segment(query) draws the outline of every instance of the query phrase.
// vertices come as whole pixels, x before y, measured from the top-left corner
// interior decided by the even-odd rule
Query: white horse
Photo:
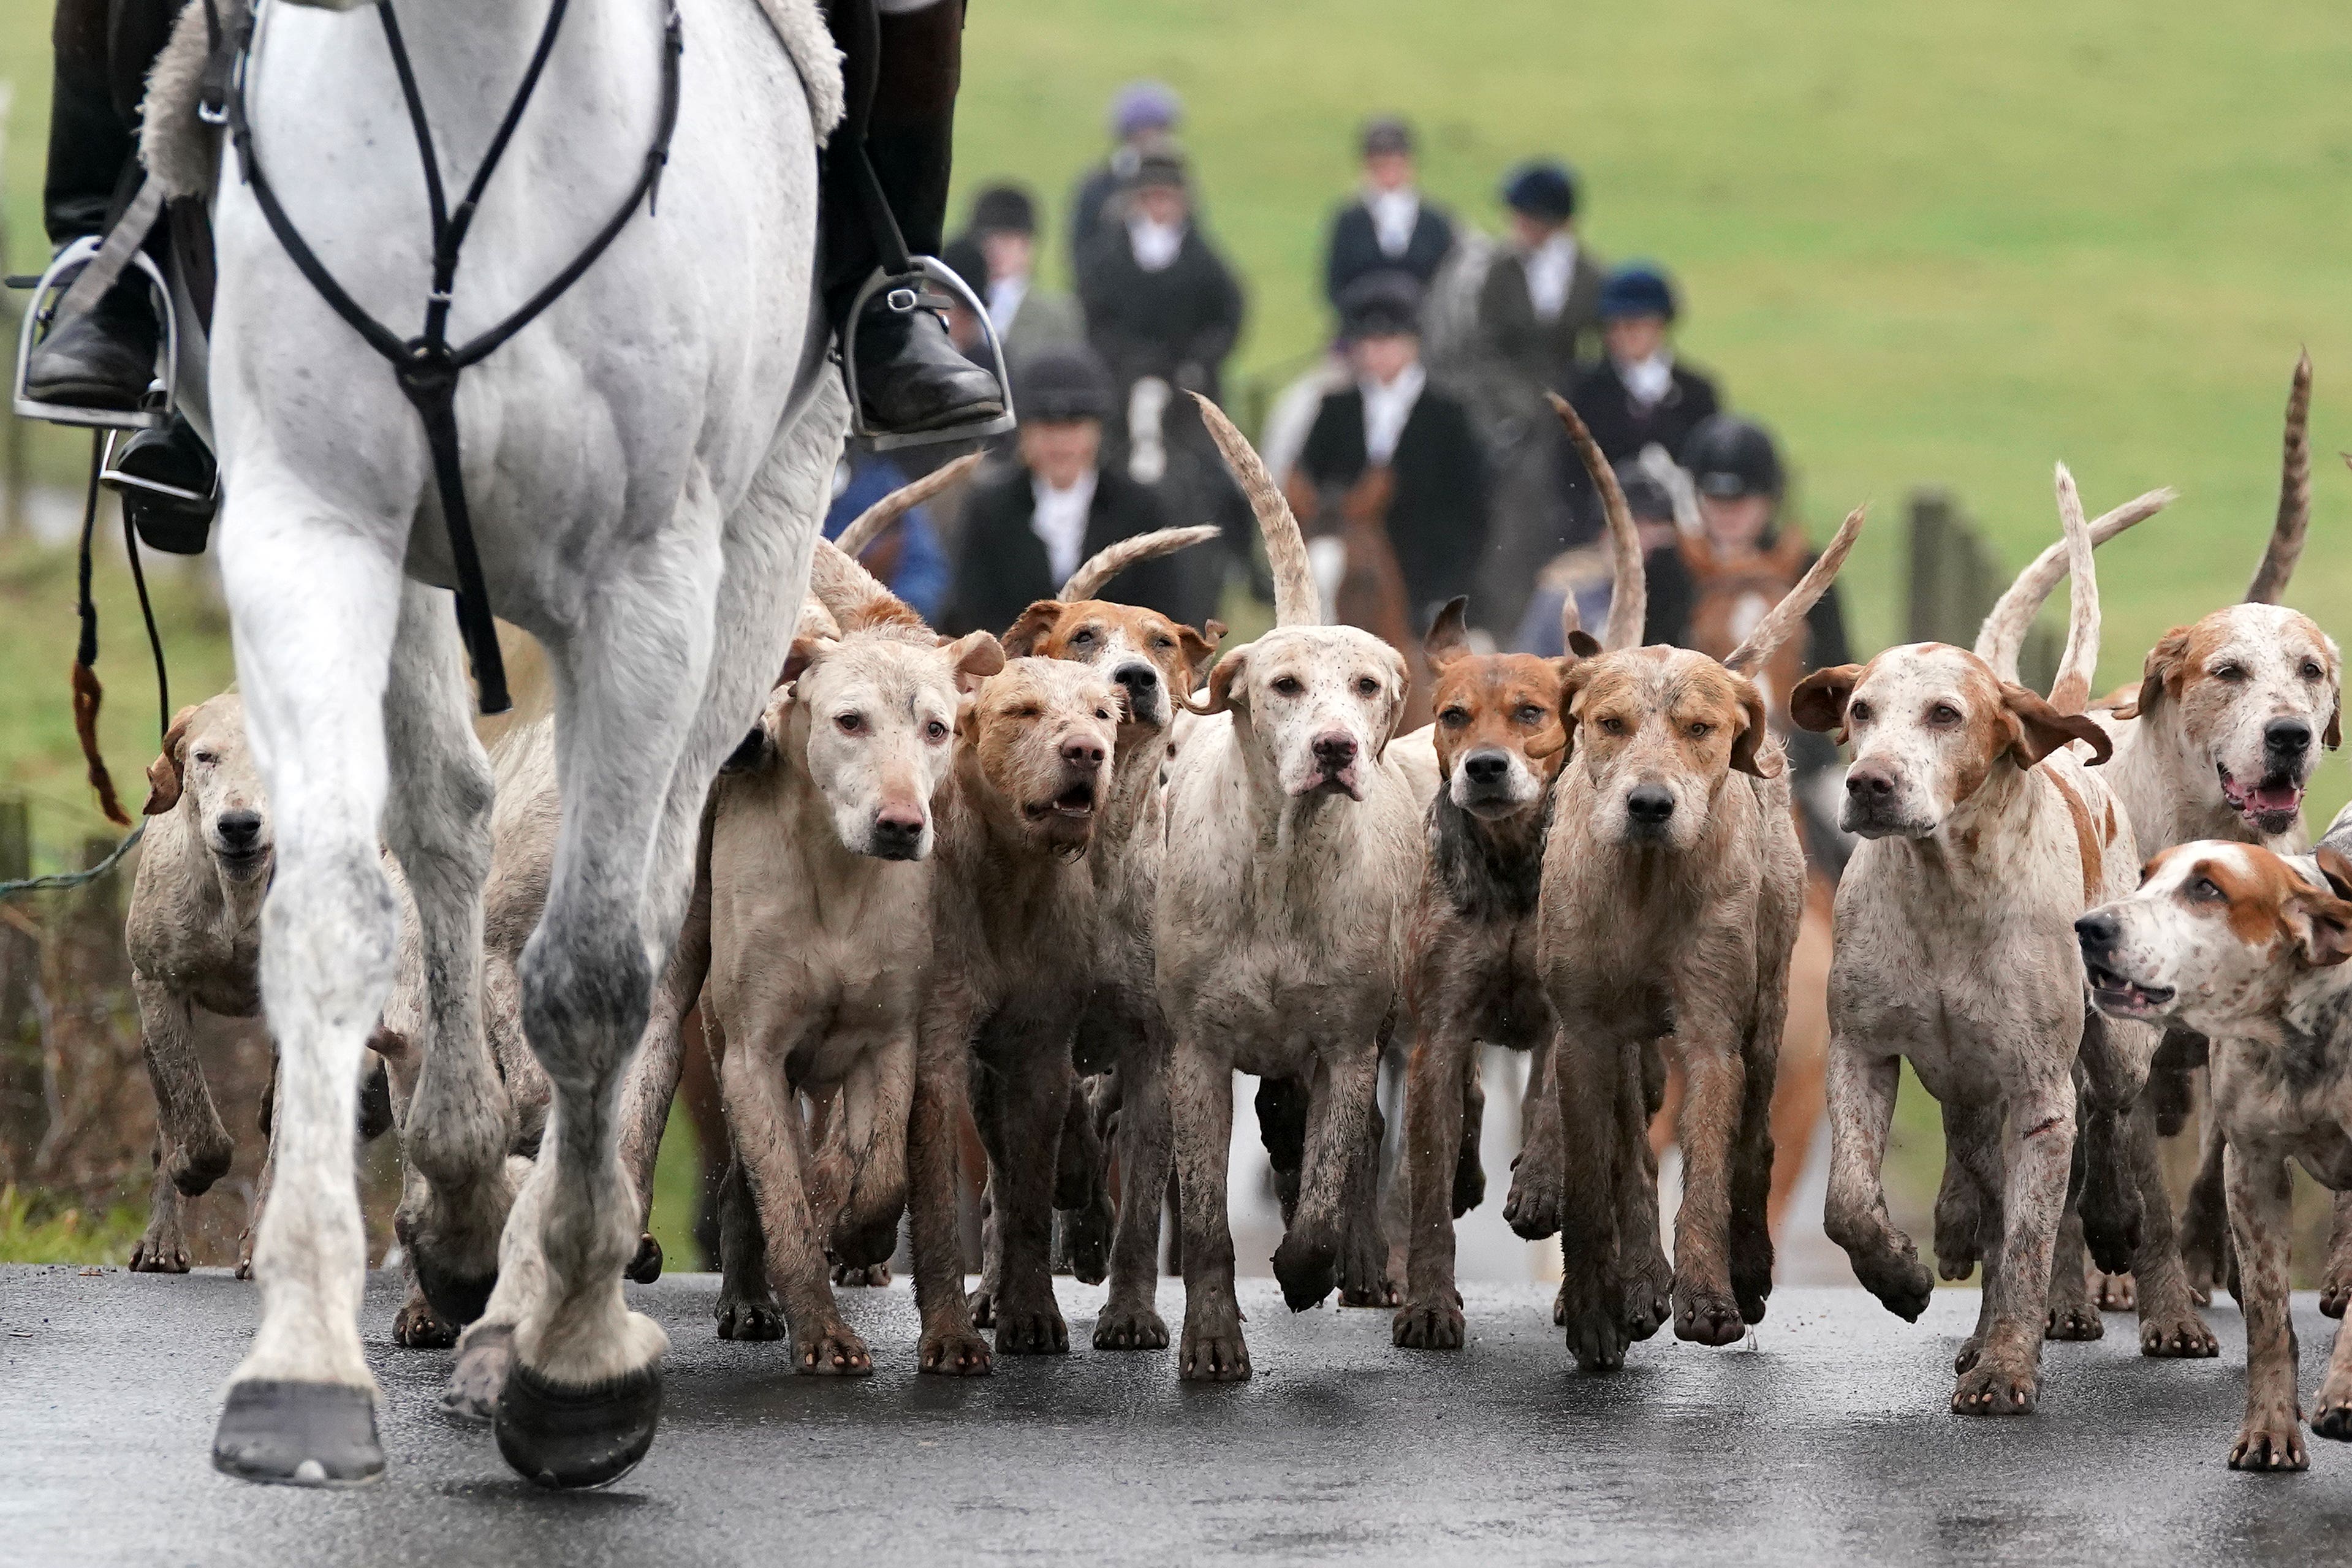
[[[653,1439],[665,1335],[622,1298],[637,1211],[614,1151],[621,1079],[681,922],[700,806],[719,761],[752,723],[781,664],[847,414],[813,309],[819,138],[839,110],[838,63],[807,0],[683,0],[682,104],[659,196],[548,312],[463,377],[457,401],[467,491],[493,607],[546,645],[555,689],[563,821],[546,910],[520,966],[525,1031],[554,1089],[542,1153],[516,1193],[505,1175],[509,1109],[480,1026],[481,890],[490,857],[491,774],[467,722],[469,697],[446,587],[456,580],[421,423],[389,368],[299,275],[229,155],[218,171],[209,419],[225,480],[220,557],[251,737],[279,818],[278,873],[263,921],[263,994],[283,1061],[278,1180],[254,1251],[263,1319],[231,1385],[214,1450],[217,1467],[247,1479],[338,1485],[373,1479],[383,1467],[356,1318],[365,1264],[352,1145],[358,1060],[393,981],[396,912],[375,851],[382,833],[413,889],[432,988],[428,1040],[407,1145],[430,1196],[401,1217],[421,1275],[443,1299],[488,1305],[466,1339],[459,1366],[498,1394],[498,1440],[509,1463],[546,1484],[598,1484],[626,1470]],[[417,329],[430,272],[426,196],[401,89],[378,16],[312,0],[265,0],[250,62],[247,99],[257,157],[299,232],[360,306],[402,335]],[[659,120],[667,0],[574,0],[464,250],[449,336],[460,342],[511,313],[566,266],[627,195]],[[514,94],[548,13],[510,0],[399,0],[402,29],[449,190],[463,190]]]

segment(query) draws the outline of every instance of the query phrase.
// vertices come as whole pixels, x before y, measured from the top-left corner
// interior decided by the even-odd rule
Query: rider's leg
[[[51,122],[44,193],[46,225],[54,246],[104,232],[138,178],[134,119],[119,106],[112,57],[114,0],[58,0],[53,27],[54,68]],[[158,329],[144,281],[134,277],[115,287],[92,310],[59,323],[35,351],[26,371],[27,393],[42,401],[100,409],[136,409],[152,377]]]
[[[909,255],[934,256],[941,249],[952,152],[953,112],[960,75],[964,0],[834,0],[825,10],[849,63],[853,120],[863,110],[863,158]],[[983,420],[1003,413],[1003,392],[992,375],[957,352],[939,316],[928,310],[893,311],[877,297],[858,321],[856,378],[868,425],[895,432],[938,430]],[[874,193],[856,158],[836,154],[826,159],[825,302],[836,331],[845,325],[853,297],[883,261]]]

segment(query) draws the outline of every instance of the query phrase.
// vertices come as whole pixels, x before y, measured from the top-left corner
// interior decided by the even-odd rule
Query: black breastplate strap
[[[377,6],[422,159],[432,225],[433,276],[423,333],[404,340],[367,313],[330,273],[288,216],[259,161],[246,104],[252,40],[248,18],[227,100],[228,128],[245,181],[289,257],[331,308],[388,362],[423,423],[457,575],[457,613],[485,715],[504,712],[510,706],[492,614],[464,491],[455,396],[460,371],[488,356],[551,306],[607,248],[643,202],[652,211],[676,124],[680,93],[681,21],[673,3],[665,24],[662,100],[657,128],[638,179],[626,199],[568,266],[504,320],[461,345],[450,345],[446,331],[461,248],[485,189],[524,112],[556,40],[568,0],[551,0],[550,14],[519,89],[464,196],[453,212],[446,204],[432,136],[391,0],[378,0]]]

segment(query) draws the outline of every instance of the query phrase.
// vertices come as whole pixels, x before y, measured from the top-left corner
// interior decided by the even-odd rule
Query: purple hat
[[[1123,141],[1145,131],[1171,131],[1181,118],[1181,103],[1176,93],[1163,83],[1149,79],[1132,82],[1120,89],[1113,99],[1109,116],[1110,128],[1116,137]]]

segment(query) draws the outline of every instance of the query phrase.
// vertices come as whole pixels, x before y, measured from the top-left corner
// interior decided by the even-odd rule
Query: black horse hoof
[[[458,1275],[438,1267],[428,1251],[418,1251],[412,1254],[417,1284],[436,1313],[446,1321],[462,1327],[481,1318],[497,1281],[496,1272],[478,1277]]]
[[[214,1467],[226,1475],[257,1482],[319,1487],[353,1487],[379,1480],[386,1463],[377,1435],[373,1396],[369,1389],[332,1383],[250,1379],[232,1385],[216,1430],[213,1451]]]
[[[649,1233],[643,1233],[635,1254],[625,1270],[625,1277],[633,1283],[648,1284],[656,1281],[661,1276],[664,1264],[664,1251],[658,1241]]]
[[[519,1360],[512,1366],[497,1406],[494,1427],[501,1454],[515,1470],[541,1486],[555,1489],[590,1488],[609,1484],[633,1469],[650,1448],[658,1422],[662,1389],[658,1363],[614,1380],[573,1389],[551,1383]]]

